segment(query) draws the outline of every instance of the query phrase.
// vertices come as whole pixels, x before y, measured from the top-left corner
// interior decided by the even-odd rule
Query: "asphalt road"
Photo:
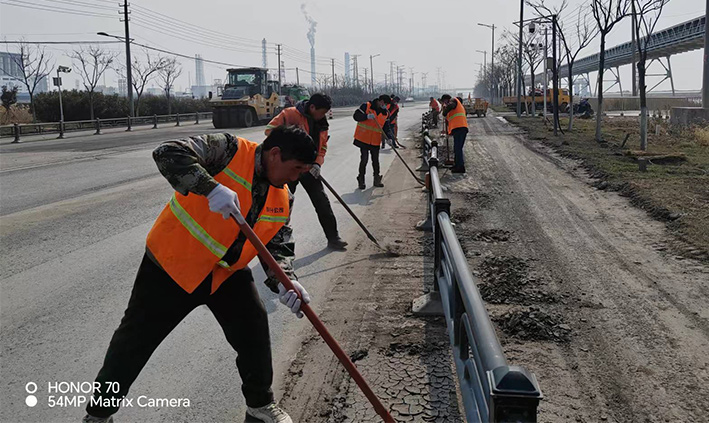
[[[50,395],[56,401],[63,397],[74,401],[89,394],[49,391],[58,382],[92,382],[99,369],[109,341],[120,320],[128,300],[148,230],[173,191],[159,174],[149,153],[161,141],[187,135],[216,132],[209,123],[153,130],[140,128],[131,133],[117,130],[98,136],[70,134],[66,140],[28,138],[23,144],[0,143],[0,342],[2,354],[0,365],[0,422],[76,422],[83,416],[83,406],[75,403],[50,406]],[[118,422],[195,422],[240,421],[246,408],[240,392],[240,380],[234,364],[235,355],[210,312],[202,306],[189,315],[160,346],[131,389],[132,407],[124,407],[116,416]],[[313,298],[314,309],[329,288],[330,279],[336,270],[348,264],[348,253],[329,251],[308,197],[301,188],[296,195],[293,222],[297,243],[296,271]],[[354,121],[345,113],[337,113],[331,123],[329,151],[322,173],[357,214],[377,212],[367,207],[380,190],[371,188],[371,173],[367,177],[367,190],[355,190],[359,152],[352,144]],[[255,277],[270,317],[277,391],[308,322],[296,320],[262,283],[263,272],[254,260]],[[343,239],[362,243],[363,235],[338,203],[333,204]],[[190,407],[140,407],[137,397],[189,399]],[[403,107],[400,116],[401,129],[417,123],[426,105]],[[238,135],[256,141],[263,140],[263,127],[233,131]],[[395,155],[388,149],[382,153],[382,173],[386,173]],[[27,406],[29,381],[37,384],[35,407]]]

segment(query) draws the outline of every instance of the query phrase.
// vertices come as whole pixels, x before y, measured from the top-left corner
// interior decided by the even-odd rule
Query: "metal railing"
[[[504,354],[469,266],[450,219],[450,200],[445,197],[438,173],[438,143],[429,137],[424,118],[424,149],[429,170],[426,178],[428,186],[428,219],[434,238],[434,291],[426,296],[428,302],[437,304],[418,305],[418,309],[443,309],[456,368],[467,422],[537,422],[537,407],[542,395],[535,376],[523,367],[509,365]]]
[[[100,135],[103,129],[126,127],[126,131],[131,131],[133,126],[143,126],[152,125],[155,130],[160,124],[173,123],[178,126],[184,123],[192,122],[199,125],[200,120],[210,120],[213,112],[197,112],[195,113],[182,113],[166,115],[159,115],[102,119],[75,121],[40,123],[6,125],[0,126],[0,137],[14,137],[14,142],[20,142],[22,136],[35,135],[58,134],[58,138],[64,138],[64,134],[68,132],[89,131],[93,130],[95,135]]]

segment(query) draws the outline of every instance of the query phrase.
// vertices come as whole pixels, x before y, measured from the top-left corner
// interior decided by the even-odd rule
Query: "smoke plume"
[[[317,22],[307,13],[306,8],[306,4],[302,2],[301,6],[301,10],[303,13],[305,18],[309,25],[308,34],[307,32],[307,37],[310,43],[311,47],[314,47],[315,43],[315,37]]]

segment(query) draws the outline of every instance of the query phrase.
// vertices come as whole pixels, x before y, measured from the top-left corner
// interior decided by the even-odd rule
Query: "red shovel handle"
[[[386,423],[394,423],[393,419],[387,410],[368,385],[353,363],[309,305],[302,301],[301,310],[337,357],[357,384],[373,406],[375,410]],[[300,291],[295,288],[290,279],[281,268],[252,229],[242,218],[238,219],[233,216],[232,217],[241,230],[256,249],[260,257],[275,274],[278,279],[284,286],[288,290],[294,290],[300,298],[301,296]]]

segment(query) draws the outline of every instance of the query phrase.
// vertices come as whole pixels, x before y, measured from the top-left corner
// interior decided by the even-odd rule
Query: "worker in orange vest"
[[[438,102],[434,97],[430,97],[430,101],[429,106],[431,108],[432,116],[432,122],[434,127],[438,127],[438,120],[440,112],[440,106]]]
[[[373,171],[373,186],[378,187],[383,187],[382,178],[380,173],[379,152],[383,135],[392,141],[394,137],[388,122],[388,111],[387,107],[391,102],[391,98],[387,95],[382,95],[371,101],[362,104],[353,114],[353,118],[357,123],[354,135],[354,140],[353,144],[360,148],[360,156],[359,173],[357,179],[359,189],[365,189],[365,174],[369,156],[371,155]]]
[[[147,244],[126,311],[110,342],[103,364],[96,379],[98,388],[87,406],[83,423],[110,423],[134,381],[162,340],[195,308],[204,304],[212,311],[237,355],[236,364],[241,378],[248,416],[270,423],[292,423],[291,417],[276,404],[271,387],[273,374],[267,312],[257,290],[248,264],[257,254],[255,248],[240,231],[232,216],[242,215],[294,283],[305,303],[311,301],[308,293],[295,277],[292,264],[294,247],[289,224],[292,197],[285,184],[298,179],[316,161],[317,151],[312,138],[300,128],[280,127],[273,130],[263,143],[259,144],[227,134],[212,134],[164,142],[152,152],[158,168],[175,190],[170,200],[159,215],[147,237]],[[270,269],[265,269],[267,276],[266,284],[292,312],[302,318],[301,301],[294,290],[286,291]]]
[[[399,96],[391,95],[391,103],[387,107],[388,112],[389,116],[387,121],[390,126],[392,132],[394,136],[393,141],[393,148],[404,147],[398,143],[398,122],[399,106],[398,104],[400,100]],[[385,148],[385,137],[383,137],[382,148]]]
[[[315,93],[306,101],[300,101],[293,107],[286,108],[269,122],[265,131],[266,135],[270,134],[273,128],[283,125],[294,125],[302,129],[310,135],[317,144],[318,155],[309,172],[303,173],[297,181],[288,184],[291,192],[295,193],[299,183],[303,185],[314,207],[321,225],[328,241],[328,247],[335,250],[345,250],[348,243],[340,238],[338,231],[336,218],[320,177],[321,170],[327,150],[329,125],[326,116],[332,105],[332,100],[327,94]]]
[[[444,94],[441,98],[443,106],[442,114],[445,116],[448,126],[448,134],[453,136],[454,142],[455,163],[452,169],[452,173],[465,173],[464,153],[463,148],[468,131],[468,126],[465,109],[460,98],[452,98],[449,94]]]

